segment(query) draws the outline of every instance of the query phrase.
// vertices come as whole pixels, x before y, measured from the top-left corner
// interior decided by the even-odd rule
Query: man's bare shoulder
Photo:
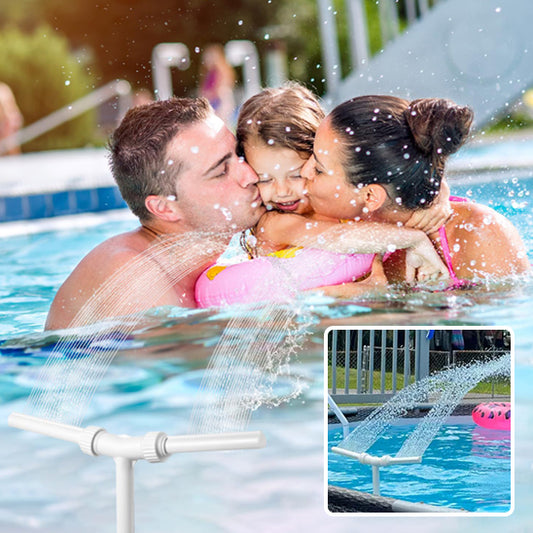
[[[133,231],[112,237],[98,245],[84,257],[65,281],[58,291],[50,309],[45,329],[55,329],[61,327],[66,327],[66,318],[72,318],[75,314],[103,283],[110,279],[136,257],[147,249],[150,244],[150,240],[138,230]]]

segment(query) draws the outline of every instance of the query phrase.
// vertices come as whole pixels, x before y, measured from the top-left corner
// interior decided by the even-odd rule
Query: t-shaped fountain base
[[[358,461],[362,464],[367,464],[372,466],[373,492],[376,495],[380,495],[380,487],[379,468],[385,466],[396,464],[408,464],[421,463],[422,459],[422,456],[412,457],[393,457],[389,455],[381,456],[374,456],[364,452],[360,453],[337,447],[332,447],[332,452],[349,457]]]
[[[215,451],[260,448],[266,445],[265,437],[261,431],[250,432],[173,436],[168,436],[162,432],[150,432],[143,436],[114,435],[99,427],[91,426],[84,428],[59,423],[20,413],[12,413],[7,420],[10,426],[78,444],[83,453],[94,456],[102,455],[114,458],[116,466],[117,533],[134,533],[134,506],[133,467],[136,461],[142,459],[152,462],[160,462],[175,453],[202,451]]]

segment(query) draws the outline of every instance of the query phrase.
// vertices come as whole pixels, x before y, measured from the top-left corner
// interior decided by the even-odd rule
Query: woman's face
[[[315,138],[313,154],[306,163],[300,173],[308,180],[307,187],[307,193],[311,207],[318,214],[339,219],[358,219],[366,210],[363,199],[363,189],[349,183],[341,163],[342,159],[341,139],[337,139],[337,136],[330,127],[328,118],[319,127]]]
[[[264,204],[268,207],[281,211],[304,215],[312,212],[306,193],[306,181],[301,175],[301,170],[307,160],[307,154],[303,154],[287,148],[267,145],[260,140],[245,143],[244,147],[245,157],[247,162],[257,174],[259,179],[257,185]]]

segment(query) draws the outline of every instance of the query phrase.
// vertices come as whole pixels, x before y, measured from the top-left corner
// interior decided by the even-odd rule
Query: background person
[[[9,137],[17,132],[22,127],[23,121],[23,117],[21,112],[17,105],[13,92],[7,84],[0,82],[0,141]],[[20,146],[14,142],[10,142],[0,153],[0,155],[14,155],[21,153]]]
[[[207,98],[213,108],[216,114],[228,125],[234,124],[234,115],[236,107],[234,92],[236,81],[236,76],[234,68],[230,65],[225,56],[224,47],[217,43],[208,45],[203,52],[201,60],[199,96]]]

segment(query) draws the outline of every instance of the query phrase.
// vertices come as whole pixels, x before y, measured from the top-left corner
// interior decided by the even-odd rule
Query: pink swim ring
[[[197,280],[195,290],[195,298],[199,307],[221,306],[242,303],[273,301],[287,301],[295,291],[301,291],[329,285],[335,285],[356,280],[371,271],[374,254],[360,254],[352,255],[338,254],[317,249],[297,247],[279,251],[266,256],[227,266],[215,264],[204,271]]]
[[[484,428],[509,431],[511,423],[511,404],[508,402],[491,402],[489,403],[482,403],[476,406],[472,412],[472,418],[476,424]]]

